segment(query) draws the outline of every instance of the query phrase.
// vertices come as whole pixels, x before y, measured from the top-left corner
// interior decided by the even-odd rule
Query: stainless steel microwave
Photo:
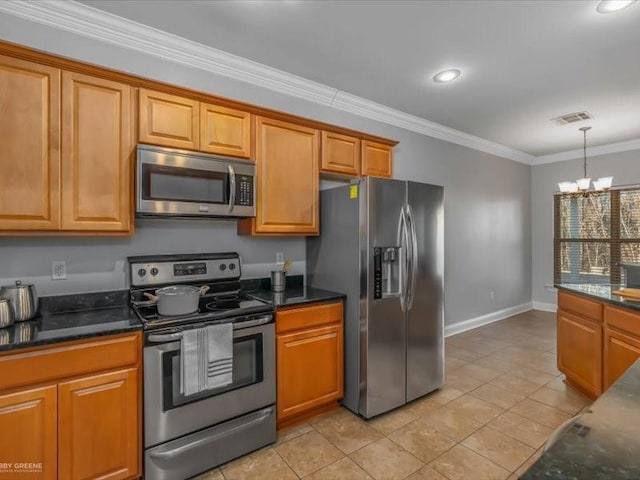
[[[136,173],[136,216],[212,217],[255,217],[255,166],[246,161],[202,153],[139,144],[137,148]]]

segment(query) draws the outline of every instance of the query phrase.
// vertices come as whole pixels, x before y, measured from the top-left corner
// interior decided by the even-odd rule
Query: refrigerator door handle
[[[410,205],[407,205],[407,222],[410,233],[411,251],[410,265],[411,263],[410,285],[406,302],[407,310],[411,310],[415,294],[415,289],[418,266],[418,258],[417,254],[418,250],[417,235],[413,213]]]
[[[409,237],[406,214],[404,208],[402,208],[399,216],[397,233],[398,243],[400,247],[400,257],[399,261],[400,269],[400,304],[402,313],[407,311],[407,295],[408,273],[408,241]]]

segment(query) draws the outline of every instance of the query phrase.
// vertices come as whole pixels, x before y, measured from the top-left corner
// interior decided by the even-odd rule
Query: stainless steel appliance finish
[[[255,167],[252,163],[232,158],[181,150],[145,145],[139,145],[137,149],[136,184],[136,212],[138,216],[235,217],[255,217]]]
[[[15,319],[14,311],[13,306],[11,300],[7,299],[0,299],[0,328],[2,328],[10,326],[14,323]]]
[[[0,287],[0,298],[9,299],[13,307],[15,321],[23,321],[32,319],[36,316],[38,309],[38,297],[36,291],[35,286],[31,284],[23,284],[18,280],[14,285],[4,286]]]
[[[396,180],[368,178],[359,184],[321,191],[321,237],[307,238],[307,268],[310,286],[344,291],[347,295],[345,321],[345,396],[343,402],[349,409],[367,418],[383,413],[441,387],[444,381],[443,315],[444,228],[443,187]]]
[[[275,418],[276,383],[275,360],[275,326],[272,306],[244,295],[240,290],[240,261],[237,253],[129,257],[132,282],[131,294],[132,308],[143,321],[145,338],[144,355],[145,478],[149,480],[182,480],[213,468],[220,464],[276,441]],[[186,396],[180,392],[181,378],[180,359],[182,334],[186,330],[221,323],[231,323],[233,327],[233,379],[231,384]],[[159,313],[156,304],[145,300],[145,294],[161,285],[162,280],[174,281],[178,277],[185,286],[209,288],[201,297],[196,312],[178,316],[164,316]]]
[[[207,464],[218,465],[275,441],[273,434],[276,428],[276,420],[275,407],[272,406],[189,435],[148,450],[145,456],[145,479],[163,480],[186,479],[202,471],[202,467]]]

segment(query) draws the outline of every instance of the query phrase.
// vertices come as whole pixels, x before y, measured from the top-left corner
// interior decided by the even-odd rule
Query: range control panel
[[[206,282],[217,280],[238,280],[241,274],[240,261],[238,256],[223,257],[215,254],[215,258],[201,258],[189,260],[186,255],[183,261],[180,256],[146,256],[129,258],[131,281],[131,286],[143,286],[198,281]]]

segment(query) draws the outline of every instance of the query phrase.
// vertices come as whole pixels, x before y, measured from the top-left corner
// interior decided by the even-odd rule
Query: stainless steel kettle
[[[15,318],[13,306],[11,301],[7,299],[0,298],[0,328],[10,327],[14,322]],[[0,340],[0,346],[2,343]]]
[[[31,284],[27,284],[23,285],[21,281],[17,280],[14,285],[0,287],[0,298],[9,299],[13,307],[14,313],[15,321],[23,321],[31,319],[36,316],[38,308],[38,299],[35,286]]]

